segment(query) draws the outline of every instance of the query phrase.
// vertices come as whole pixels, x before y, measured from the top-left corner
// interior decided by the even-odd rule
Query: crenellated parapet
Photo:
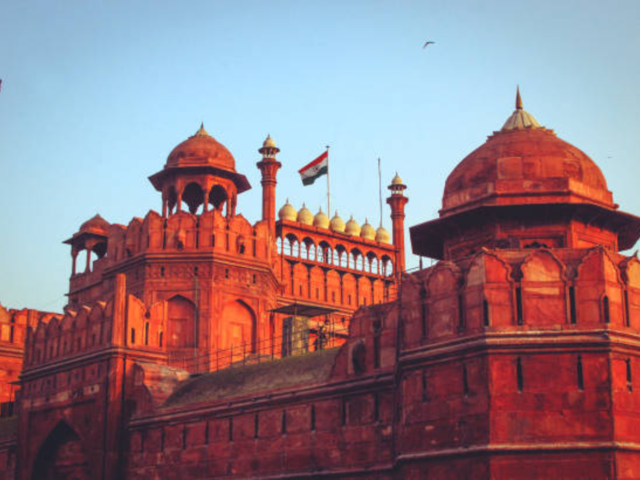
[[[17,389],[15,384],[23,367],[23,357],[25,350],[25,342],[29,330],[40,324],[46,325],[60,317],[58,314],[30,309],[7,309],[0,305],[0,417],[10,416],[13,412],[13,403]]]
[[[155,255],[156,263],[159,255],[171,255],[191,253],[195,255],[206,255],[237,256],[247,262],[269,262],[273,255],[272,248],[268,234],[268,225],[261,220],[252,226],[241,214],[228,217],[216,210],[211,210],[198,215],[180,211],[164,219],[156,211],[150,211],[143,219],[135,217],[127,226],[116,224],[109,225],[104,240],[104,255],[90,263],[84,273],[73,274],[70,281],[71,307],[76,308],[78,303],[96,301],[105,291],[101,285],[106,271],[111,272],[122,269],[146,256]],[[74,292],[83,292],[76,296]]]
[[[613,328],[639,330],[640,326],[640,263],[636,257],[627,257],[600,247],[589,249],[483,250],[474,256],[454,261],[442,261],[431,267],[410,276],[400,296],[404,311],[410,312],[405,317],[405,347],[410,348],[429,342],[506,329],[523,331],[545,329]]]

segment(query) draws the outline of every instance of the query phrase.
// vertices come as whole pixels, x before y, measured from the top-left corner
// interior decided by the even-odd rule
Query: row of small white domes
[[[387,230],[380,226],[377,230],[366,221],[361,227],[352,217],[345,223],[343,219],[337,213],[331,219],[320,209],[315,215],[303,204],[302,208],[298,211],[288,201],[279,211],[279,217],[281,220],[296,221],[303,224],[331,230],[336,232],[371,240],[381,243],[391,243],[391,236]]]

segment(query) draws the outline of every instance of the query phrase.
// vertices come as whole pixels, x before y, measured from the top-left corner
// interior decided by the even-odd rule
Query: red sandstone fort
[[[640,236],[640,218],[619,211],[600,169],[584,152],[560,139],[525,110],[518,94],[515,110],[501,129],[459,163],[446,180],[440,217],[410,227],[413,253],[439,260],[433,266],[412,272],[405,271],[404,228],[405,186],[397,175],[389,185],[392,234],[371,225],[285,204],[276,214],[277,146],[269,137],[259,150],[262,193],[262,219],[252,225],[238,211],[238,196],[251,187],[229,151],[202,128],[170,153],[162,170],[148,178],[163,200],[160,214],[153,210],[123,226],[94,216],[64,243],[70,244],[73,268],[64,314],[0,308],[0,479],[360,478],[561,479],[640,478],[640,260],[618,253],[632,247]]]

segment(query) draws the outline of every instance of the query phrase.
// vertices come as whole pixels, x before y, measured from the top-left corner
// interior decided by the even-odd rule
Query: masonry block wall
[[[636,444],[639,440],[632,413],[639,408],[634,390],[634,376],[639,364],[637,313],[637,258],[614,254],[603,248],[576,250],[486,250],[473,257],[439,264],[408,279],[400,295],[404,322],[403,350],[400,357],[403,372],[401,436],[406,443],[398,459],[415,465],[421,457],[432,469],[459,461],[462,469],[476,462],[474,472],[486,468],[500,478],[518,477],[525,466],[534,478],[562,473],[571,479],[580,474],[611,477],[615,465],[624,465],[626,479],[638,474],[634,450],[618,452],[618,443]],[[573,465],[580,462],[580,473]]]
[[[143,411],[131,421],[128,469],[133,478],[178,478],[182,475],[221,477],[275,476],[287,473],[305,472],[346,476],[366,470],[380,473],[380,478],[388,478],[392,461],[394,401],[393,378],[396,347],[396,326],[393,310],[389,304],[357,313],[350,325],[351,334],[346,344],[339,349],[310,354],[304,361],[315,362],[314,355],[326,363],[329,374],[321,383],[310,382],[295,384],[295,389],[273,389],[267,392],[260,390],[253,394],[184,404],[171,399],[153,412]],[[236,381],[249,382],[240,370]],[[291,363],[302,359],[294,358],[285,361]],[[262,369],[258,375],[270,375]],[[305,372],[318,367],[311,365]]]

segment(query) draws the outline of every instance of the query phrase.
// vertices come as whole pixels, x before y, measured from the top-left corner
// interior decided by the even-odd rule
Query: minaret
[[[393,239],[393,244],[396,248],[395,273],[398,275],[405,271],[404,223],[405,214],[404,209],[408,199],[403,192],[407,187],[403,184],[401,179],[397,173],[388,188],[391,192],[391,196],[386,199],[391,208],[392,229]]]
[[[272,238],[275,238],[276,191],[277,179],[277,173],[282,164],[276,160],[276,154],[280,151],[272,138],[269,135],[264,142],[262,147],[258,150],[262,155],[262,160],[255,165],[260,169],[262,176],[261,185],[263,186],[262,215],[262,219],[267,222]]]

